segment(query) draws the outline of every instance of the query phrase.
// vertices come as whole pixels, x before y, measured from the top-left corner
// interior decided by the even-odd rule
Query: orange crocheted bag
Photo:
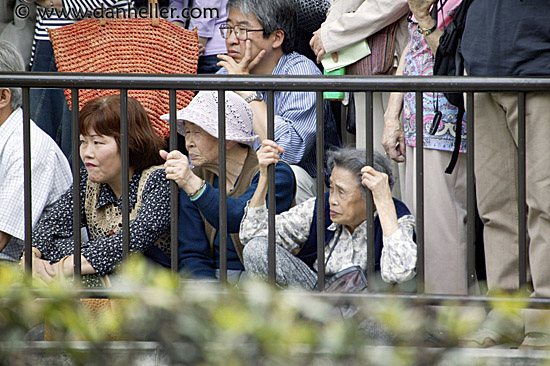
[[[158,26],[153,26],[151,18],[119,18],[102,21],[93,17],[53,30],[49,32],[59,72],[120,73],[196,74],[198,55],[198,34],[173,24],[165,19],[158,19]],[[153,128],[158,135],[164,138],[169,137],[169,125],[167,121],[163,121],[158,117],[169,112],[169,92],[165,90],[129,90],[128,95],[139,100],[149,115]],[[112,89],[80,89],[79,94],[80,109],[93,98],[120,92]],[[183,109],[192,99],[194,94],[190,91],[178,91],[177,109]],[[65,89],[65,95],[71,108],[71,90]]]

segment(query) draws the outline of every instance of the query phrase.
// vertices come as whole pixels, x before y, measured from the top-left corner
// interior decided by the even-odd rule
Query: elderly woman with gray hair
[[[366,197],[367,189],[371,191],[375,206],[375,264],[385,282],[402,282],[412,278],[415,274],[417,250],[413,237],[415,220],[405,205],[391,196],[393,180],[387,159],[376,152],[373,166],[366,166],[365,151],[346,148],[328,153],[328,164],[332,171],[330,179],[330,190],[325,195],[325,259],[325,272],[329,278],[340,271],[353,266],[358,266],[364,271],[367,265],[367,248]],[[276,272],[278,284],[314,289],[317,282],[317,274],[316,199],[313,198],[276,216]],[[267,215],[265,201],[267,178],[261,178],[255,193],[247,205],[240,229],[240,239],[244,245],[244,265],[249,274],[266,276],[268,271],[267,256]],[[270,148],[265,147],[263,153],[259,158],[260,170],[263,176],[267,176],[267,166],[277,162],[281,151],[277,144],[270,143]]]

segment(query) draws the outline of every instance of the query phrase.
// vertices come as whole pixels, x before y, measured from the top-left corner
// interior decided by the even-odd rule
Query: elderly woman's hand
[[[385,121],[382,139],[382,144],[385,150],[387,155],[393,160],[400,163],[405,161],[406,148],[405,150],[405,135],[400,120],[397,118],[391,118],[385,115]]]
[[[194,174],[191,170],[188,158],[184,154],[177,150],[174,150],[168,153],[164,150],[160,150],[160,156],[167,161],[164,163],[166,178],[169,179],[174,180],[180,188],[184,189],[189,194],[198,190],[202,184],[202,180]]]
[[[372,166],[366,166],[361,169],[362,178],[361,179],[362,184],[369,189],[372,193],[375,203],[380,202],[383,200],[392,200],[391,190],[389,184],[389,179],[387,174],[376,171]]]
[[[430,10],[432,6],[437,0],[408,0],[409,7],[413,14],[418,21],[419,16],[420,17],[430,16]]]
[[[267,174],[267,167],[272,164],[276,164],[280,159],[280,154],[284,152],[285,150],[275,142],[267,139],[262,141],[262,147],[258,150],[257,155],[261,174]]]
[[[384,236],[390,236],[395,232],[396,232],[399,226],[390,188],[388,175],[377,171],[372,166],[366,166],[361,169],[362,178],[361,179],[362,184],[368,188],[372,193],[373,199],[379,218],[380,218]]]
[[[433,5],[437,0],[408,0],[409,7],[420,27],[427,29],[431,29],[437,22],[432,18],[430,14],[430,10]],[[430,44],[430,48],[434,54],[437,47],[433,48]]]

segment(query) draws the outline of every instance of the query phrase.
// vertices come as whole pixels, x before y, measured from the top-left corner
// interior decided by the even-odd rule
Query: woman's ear
[[[273,36],[273,41],[272,45],[273,49],[276,49],[282,46],[285,36],[284,31],[282,30],[275,30],[271,35],[272,38]]]
[[[11,108],[10,103],[11,105],[11,96],[12,98],[11,90],[8,88],[0,88],[0,109],[2,109],[6,107],[7,106]]]

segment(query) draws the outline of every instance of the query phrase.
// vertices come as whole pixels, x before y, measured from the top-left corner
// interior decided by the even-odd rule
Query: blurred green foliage
[[[213,365],[296,365],[327,362],[331,364],[402,365],[421,362],[431,363],[445,352],[445,348],[428,354],[411,353],[409,347],[423,346],[429,334],[441,335],[448,346],[454,345],[458,337],[476,328],[482,318],[473,315],[474,309],[454,306],[441,307],[437,312],[402,301],[358,298],[351,303],[338,298],[309,293],[277,289],[262,282],[249,281],[238,288],[225,287],[216,282],[200,281],[186,281],[170,271],[153,266],[139,257],[133,257],[124,265],[119,273],[111,278],[113,284],[111,300],[104,309],[92,314],[78,297],[79,288],[68,283],[55,282],[48,286],[35,284],[17,269],[0,266],[0,365],[10,358],[10,342],[21,341],[33,326],[45,324],[53,340],[66,343],[70,352],[70,341],[89,341],[92,351],[73,353],[73,362],[87,364],[102,354],[101,345],[107,341],[157,341],[172,364]],[[517,313],[517,305],[495,302],[494,306],[504,313]],[[374,352],[370,346],[384,346]],[[419,357],[429,358],[422,362]]]

